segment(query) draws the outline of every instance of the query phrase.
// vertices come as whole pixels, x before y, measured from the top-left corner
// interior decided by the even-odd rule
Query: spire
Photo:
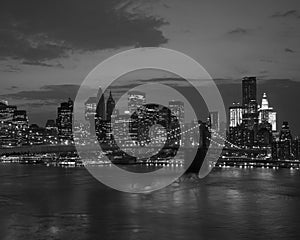
[[[269,105],[266,93],[263,94],[263,95],[261,107],[263,109],[268,109],[269,107]]]
[[[109,99],[113,99],[112,94],[112,92],[110,90]]]

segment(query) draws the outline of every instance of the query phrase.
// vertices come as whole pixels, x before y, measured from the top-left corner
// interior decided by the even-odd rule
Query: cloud
[[[251,31],[248,29],[242,28],[238,27],[238,28],[232,30],[228,32],[228,34],[233,35],[244,35],[249,33]]]
[[[21,72],[21,69],[19,67],[9,64],[6,65],[2,67],[4,68],[0,69],[1,72]]]
[[[5,0],[1,3],[0,14],[0,57],[18,59],[22,59],[28,61],[44,61],[57,58],[66,57],[73,51],[90,51],[138,45],[141,46],[158,46],[168,41],[159,29],[162,25],[167,24],[163,19],[139,12],[127,11],[128,5],[134,4],[133,0],[127,3],[126,7],[118,8],[119,4],[123,2],[122,0],[101,0],[103,1],[94,0],[87,3],[81,0],[62,0],[58,2],[47,0],[43,1],[35,0],[22,1],[12,0]]]
[[[79,88],[79,86],[77,85],[66,84],[62,85],[48,85],[44,86],[37,90],[25,91],[21,91],[14,93],[9,94],[1,95],[1,97],[7,98],[15,100],[30,100],[45,101],[43,102],[49,101],[58,103],[65,100],[69,98],[74,99],[76,95]]]
[[[52,67],[63,68],[63,65],[59,63],[53,64],[51,64],[35,60],[34,61],[30,60],[25,60],[21,62],[23,63],[21,64],[27,65],[31,65],[45,67]]]
[[[16,86],[12,86],[6,89],[9,90],[15,90],[19,88]]]
[[[290,53],[295,53],[295,51],[289,48],[285,48],[285,52]]]
[[[275,13],[270,17],[275,18],[280,18],[293,17],[300,18],[300,15],[297,10],[287,10],[289,11],[281,12],[277,12]]]

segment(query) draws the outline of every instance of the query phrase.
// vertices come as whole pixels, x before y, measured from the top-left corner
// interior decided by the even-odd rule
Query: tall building
[[[26,111],[24,110],[16,110],[15,109],[12,124],[13,122],[14,132],[16,133],[15,137],[17,140],[17,145],[21,145],[25,143],[26,137],[26,130],[28,129],[29,125],[29,123]]]
[[[277,114],[273,109],[273,108],[269,106],[269,101],[268,101],[266,93],[264,93],[263,96],[261,106],[258,110],[259,112],[259,122],[260,124],[264,123],[268,122],[267,123],[271,124],[272,128],[272,131],[277,131],[277,121],[276,116],[277,118]]]
[[[145,105],[146,101],[146,97],[145,93],[137,91],[130,91],[128,94],[128,109],[130,114],[132,114],[139,108],[144,105]]]
[[[90,134],[94,132],[95,132],[95,123],[96,113],[98,102],[97,97],[89,97],[87,101],[85,103],[85,118],[88,123],[89,127],[89,132]]]
[[[114,111],[115,106],[115,102],[112,96],[112,94],[110,90],[110,94],[106,104],[106,119],[110,121]]]
[[[248,107],[251,101],[254,100],[256,101],[257,99],[257,95],[256,81],[256,77],[244,77],[242,81],[242,105],[246,107]]]
[[[103,120],[105,120],[105,103],[104,92],[103,94],[102,90],[100,86],[98,91],[97,98],[97,102],[96,113],[97,117],[98,117]]]
[[[259,120],[258,119],[258,108],[256,92],[257,92],[256,81],[256,77],[244,77],[242,81],[242,103],[244,111],[243,116],[243,133],[242,137],[243,139],[244,145],[251,148],[252,147],[257,144],[257,136]]]
[[[85,103],[85,119],[88,121],[92,121],[90,120],[94,121],[95,119],[95,118],[97,107],[98,102],[97,97],[89,97],[87,101]]]
[[[15,145],[17,144],[17,140],[15,136],[15,129],[13,125],[13,121],[14,113],[17,109],[17,107],[15,106],[10,106],[7,101],[1,101],[0,104],[0,146],[10,146]]]
[[[179,122],[181,125],[184,124],[184,103],[180,101],[177,101],[173,100],[169,102],[169,109],[171,110],[171,114],[176,117]]]
[[[24,110],[16,110],[14,111],[13,120],[13,125],[14,125],[16,129],[23,130],[27,129],[28,127],[28,123],[29,123],[26,111]]]
[[[220,129],[219,113],[220,112],[213,111],[215,112],[210,112],[210,122],[211,128],[217,131],[221,130]]]
[[[284,121],[286,122],[283,122],[281,130],[279,136],[279,140],[274,142],[272,148],[272,155],[274,159],[288,160],[293,158],[293,153],[292,149],[293,145],[293,141],[291,131],[290,131],[288,122]]]
[[[73,141],[72,127],[73,115],[73,101],[69,98],[68,102],[65,102],[61,103],[60,107],[58,107],[57,117],[56,126],[57,124],[59,138],[61,142],[67,144]]]
[[[284,121],[282,125],[282,127],[280,133],[279,140],[282,141],[287,141],[285,140],[291,141],[292,139],[292,135],[290,130],[289,125],[287,121]]]
[[[232,103],[234,104],[230,107],[229,108],[229,114],[230,122],[229,126],[232,127],[237,127],[237,126],[242,124],[243,116],[243,107],[238,103]]]

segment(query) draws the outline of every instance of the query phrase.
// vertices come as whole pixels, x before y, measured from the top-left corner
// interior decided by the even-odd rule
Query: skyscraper
[[[256,131],[258,126],[258,112],[257,103],[256,90],[257,92],[256,85],[256,77],[244,77],[242,81],[242,102],[244,110],[243,119],[243,123],[245,127],[246,128],[251,131]],[[252,135],[254,136],[257,134],[255,133]]]
[[[292,158],[292,137],[288,122],[284,121],[286,122],[283,122],[282,127],[280,132],[279,143],[279,159],[287,160]]]
[[[146,101],[146,98],[145,93],[138,91],[132,91],[128,92],[128,109],[130,114],[132,114],[139,108],[144,105],[145,105]]]
[[[115,106],[115,102],[112,96],[112,94],[110,90],[110,94],[106,104],[106,119],[110,121],[111,119],[111,117],[114,111]]]
[[[219,131],[220,127],[219,114],[218,112],[214,111],[215,112],[210,112],[210,120],[211,128],[217,131]]]
[[[292,139],[292,137],[288,122],[286,121],[284,121],[282,125],[282,127],[280,133],[280,138],[279,136],[280,141],[284,141],[288,140],[291,141]]]
[[[238,103],[233,103],[233,104],[230,108],[229,106],[230,123],[229,127],[236,127],[241,124],[242,124],[243,114],[243,107]]]
[[[97,98],[97,103],[96,112],[96,116],[103,120],[105,120],[105,103],[104,92],[103,94],[102,90],[100,86],[98,91]]]
[[[85,119],[88,121],[95,121],[95,117],[97,108],[98,100],[97,102],[97,97],[89,97],[89,98],[85,103]]]
[[[12,122],[14,129],[15,134],[16,132],[15,138],[17,139],[17,143],[18,145],[22,145],[25,141],[26,135],[26,130],[28,129],[29,125],[29,123],[26,111],[24,110],[15,110],[14,113]]]
[[[57,118],[57,123],[58,133],[60,141],[64,143],[68,143],[73,140],[72,128],[73,114],[73,101],[69,98],[68,102],[65,102],[61,103],[60,107],[58,107]]]
[[[276,131],[277,129],[277,122],[276,118],[277,114],[276,113],[273,109],[273,108],[269,106],[269,101],[268,101],[266,93],[264,93],[263,96],[261,106],[258,110],[259,114],[259,123],[267,123],[271,124],[272,128],[272,131]]]
[[[257,92],[256,83],[256,77],[244,77],[242,81],[242,104],[244,107],[248,107],[250,104],[251,100],[257,100],[257,95],[256,97]]]
[[[169,102],[169,109],[171,110],[171,114],[175,116],[178,120],[180,124],[184,124],[184,103],[180,101],[178,101],[173,100]]]

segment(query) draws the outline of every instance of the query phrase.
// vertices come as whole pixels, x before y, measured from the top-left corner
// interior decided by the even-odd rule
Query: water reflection
[[[239,239],[243,238],[254,239],[263,239],[296,238],[300,237],[298,226],[300,219],[299,215],[300,181],[299,172],[293,173],[288,170],[254,169],[216,169],[207,177],[201,181],[192,176],[186,177],[164,189],[148,194],[128,194],[115,191],[99,183],[84,169],[47,168],[42,166],[9,165],[0,165],[0,212],[0,239],[140,239]]]

